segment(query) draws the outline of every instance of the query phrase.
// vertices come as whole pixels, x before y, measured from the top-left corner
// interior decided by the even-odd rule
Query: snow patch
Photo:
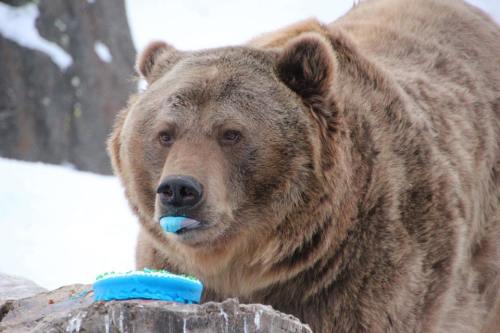
[[[228,330],[228,316],[222,308],[220,308],[220,314],[223,316],[225,324],[225,332],[229,331]]]
[[[75,76],[73,78],[72,76],[70,83],[71,81],[71,85],[75,88],[79,87],[81,82],[79,77]]]
[[[260,329],[261,319],[261,314],[262,310],[257,310],[255,314],[254,321],[255,326],[258,331]]]
[[[96,41],[94,45],[94,49],[96,53],[102,61],[109,63],[112,61],[112,56],[110,51],[108,47],[103,43],[99,41]]]
[[[105,314],[104,318],[105,332],[106,333],[110,333],[110,319],[109,314]]]
[[[66,328],[66,332],[72,333],[75,332],[79,332],[81,327],[82,319],[85,318],[86,314],[86,312],[82,311],[84,312],[78,312],[75,316],[70,319],[68,324]]]
[[[99,274],[108,271],[126,271],[134,269],[134,256],[138,227],[138,223],[127,204],[122,187],[116,177],[99,175],[80,171],[65,167],[0,158],[0,245],[0,272],[26,277],[43,287],[50,289],[73,283],[92,283]]]
[[[61,20],[60,19],[56,19],[54,23],[54,27],[55,25],[57,29],[58,28],[61,32],[65,32],[67,28],[66,24]]]
[[[148,86],[148,84],[146,80],[142,78],[140,78],[137,83],[137,88],[138,92],[142,92],[146,90]]]
[[[55,43],[49,41],[40,36],[35,24],[36,19],[39,14],[38,6],[34,3],[25,5],[21,7],[13,7],[0,2],[0,34],[7,38],[12,40],[22,46],[45,53],[63,70],[67,69],[73,62],[72,57],[63,49]]]
[[[119,326],[118,324],[119,328],[119,332],[124,332],[124,318],[123,311],[120,311],[119,316],[119,322],[118,320]]]

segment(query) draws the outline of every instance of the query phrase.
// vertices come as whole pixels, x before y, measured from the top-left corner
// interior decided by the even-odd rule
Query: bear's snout
[[[169,210],[173,211],[190,209],[197,205],[201,201],[203,194],[203,186],[198,180],[193,177],[184,175],[173,175],[165,178],[160,184],[157,189],[157,192],[160,198],[160,202]]]

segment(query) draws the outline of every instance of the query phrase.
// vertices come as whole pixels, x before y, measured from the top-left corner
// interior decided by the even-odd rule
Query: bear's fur
[[[114,167],[124,185],[127,196],[142,225],[137,251],[137,267],[164,268],[197,276],[206,286],[205,300],[239,296],[240,301],[263,303],[300,318],[318,332],[474,332],[494,330],[500,266],[500,29],[484,13],[457,0],[367,0],[354,7],[348,14],[328,26],[309,19],[276,32],[260,36],[245,45],[184,53],[165,43],[154,43],[138,58],[138,72],[149,82],[148,90],[131,98],[128,107],[120,113],[108,145]],[[203,222],[201,229],[177,235],[163,233],[157,220],[168,212],[156,195],[156,187],[168,175],[189,175],[204,185],[203,201],[196,209],[180,212]],[[240,135],[226,137],[228,129]],[[169,140],[158,140],[164,134]]]

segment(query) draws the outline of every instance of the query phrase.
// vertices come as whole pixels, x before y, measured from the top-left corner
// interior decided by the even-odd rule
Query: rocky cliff
[[[124,2],[120,0],[42,0],[38,1],[2,0],[0,7],[0,155],[12,158],[53,163],[69,163],[79,169],[102,173],[111,173],[110,164],[105,149],[105,141],[110,130],[115,113],[125,105],[128,96],[136,87],[133,77],[133,66],[135,53],[126,17]]]

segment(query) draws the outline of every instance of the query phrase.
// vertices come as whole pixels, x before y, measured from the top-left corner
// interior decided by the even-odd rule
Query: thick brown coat
[[[458,0],[375,0],[363,2],[328,27],[312,19],[254,39],[245,46],[183,53],[164,43],[154,44],[140,56],[138,68],[151,85],[146,92],[131,99],[129,107],[120,114],[109,146],[115,169],[122,180],[128,197],[143,226],[138,246],[138,267],[166,268],[196,275],[205,282],[207,300],[236,296],[242,301],[263,303],[299,317],[317,332],[481,332],[494,331],[500,274],[500,29],[486,15]],[[174,174],[189,174],[205,184],[205,202],[192,216],[206,222],[206,229],[187,235],[167,235],[160,230],[157,219],[165,213],[154,191],[164,177]],[[216,132],[229,123],[242,133],[241,142],[228,144]],[[174,143],[159,149],[156,135],[169,130]]]

